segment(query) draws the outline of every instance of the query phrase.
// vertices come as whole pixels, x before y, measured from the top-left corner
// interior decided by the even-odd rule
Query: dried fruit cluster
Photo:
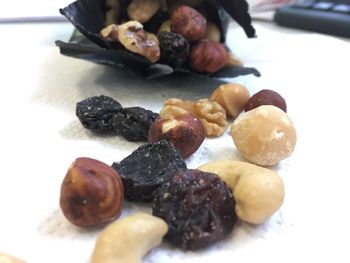
[[[123,108],[121,104],[113,98],[102,95],[100,96],[95,96],[87,98],[77,103],[76,108],[76,115],[84,127],[96,133],[114,133],[119,135],[130,141],[147,141],[149,129],[151,125],[159,116],[159,114],[140,107],[129,107]]]
[[[106,27],[101,30],[100,35],[103,39],[109,42],[111,46],[118,49],[122,47],[133,53],[141,55],[153,63],[158,62],[166,64],[174,68],[181,67],[203,73],[213,73],[218,71],[229,64],[232,60],[227,48],[220,41],[222,38],[220,29],[214,22],[208,21],[205,15],[209,11],[205,9],[204,1],[172,1],[150,0],[132,0],[126,7],[126,12],[120,12],[123,8],[123,4],[118,1],[106,5],[109,6],[106,15]],[[235,61],[236,65],[241,65],[241,62]]]

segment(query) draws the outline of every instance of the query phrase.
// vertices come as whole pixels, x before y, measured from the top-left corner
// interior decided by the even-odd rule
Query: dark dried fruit
[[[132,201],[140,201],[144,202],[151,201],[153,198],[154,191],[170,180],[170,179],[177,171],[186,169],[186,164],[182,159],[179,152],[172,143],[165,140],[163,140],[156,143],[143,145],[137,149],[130,155],[121,161],[113,163],[112,167],[121,175],[125,190],[125,199]]]
[[[114,115],[113,120],[113,127],[116,132],[127,140],[132,142],[139,141],[147,141],[148,137],[148,133],[149,129],[152,124],[159,116],[159,114],[143,108],[139,107],[128,107],[130,108],[125,108],[120,111]]]
[[[287,112],[287,107],[286,102],[282,96],[278,93],[272,90],[267,89],[263,89],[252,96],[248,101],[244,107],[244,111],[248,111],[263,105],[271,105],[275,106],[279,108],[285,112]]]
[[[121,104],[112,98],[102,95],[100,96],[93,96],[81,101],[76,104],[76,115],[79,119],[82,125],[86,128],[95,132],[102,133],[108,132],[112,132],[113,128],[112,123],[113,115],[119,112],[122,108]]]
[[[233,198],[231,189],[215,174],[204,172],[197,170],[188,170],[178,172],[171,180],[156,191],[153,206],[152,214],[165,220],[169,226],[169,231],[165,237],[171,243],[184,249],[196,250],[206,247],[226,237],[232,230],[237,219],[235,212],[235,202]]]
[[[158,33],[158,37],[161,53],[161,57],[160,61],[165,64],[167,64],[175,68],[179,67],[185,63],[190,51],[190,47],[189,43],[185,38],[178,34],[173,32],[167,32],[163,31]]]

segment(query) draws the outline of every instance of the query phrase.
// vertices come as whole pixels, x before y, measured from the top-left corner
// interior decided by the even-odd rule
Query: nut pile
[[[104,96],[91,97],[77,103],[77,115],[83,126],[96,132],[116,131],[128,140],[141,132],[148,143],[139,147],[128,156],[109,165],[94,159],[82,157],[75,160],[69,168],[61,186],[60,205],[63,213],[70,222],[81,227],[110,224],[99,235],[92,256],[92,263],[116,262],[125,262],[126,258],[131,262],[139,262],[149,249],[159,244],[163,238],[168,242],[185,250],[196,250],[205,248],[220,240],[227,238],[239,220],[254,224],[260,224],[266,221],[282,206],[284,198],[284,184],[282,179],[276,172],[261,166],[271,166],[286,158],[293,152],[296,142],[296,133],[292,121],[286,112],[287,106],[283,97],[273,90],[262,90],[251,97],[246,87],[238,84],[230,83],[219,86],[209,98],[193,102],[172,98],[167,100],[159,115],[138,107],[124,108],[112,98]],[[230,160],[209,162],[195,169],[188,169],[184,159],[194,154],[200,147],[206,136],[212,137],[222,135],[231,122],[230,134],[238,152],[252,163]],[[152,203],[152,215],[137,213],[118,220],[124,199],[131,202]],[[124,239],[136,245],[129,254],[123,252],[131,250],[125,244]],[[124,121],[126,127],[132,127],[121,132]]]
[[[113,49],[125,49],[135,54],[141,55],[152,63],[158,62],[169,65],[174,68],[183,68],[202,73],[214,73],[226,66],[239,66],[243,64],[231,55],[226,46],[220,42],[222,33],[217,25],[209,18],[208,12],[205,8],[205,1],[175,1],[153,0],[133,0],[128,3],[126,7],[126,12],[122,11],[122,5],[119,0],[107,1],[108,10],[106,14],[106,27],[100,31],[100,37],[109,43]]]

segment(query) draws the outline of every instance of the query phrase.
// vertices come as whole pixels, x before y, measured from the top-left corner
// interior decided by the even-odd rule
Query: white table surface
[[[0,149],[0,251],[9,253],[34,263],[88,262],[98,230],[82,230],[71,225],[63,216],[58,206],[60,185],[71,162],[77,157],[84,156],[95,158],[110,164],[125,157],[140,144],[129,143],[118,137],[98,137],[83,129],[75,115],[75,103],[87,97],[102,94],[116,98],[125,106],[140,106],[159,111],[165,98],[174,96],[186,99],[195,99],[209,96],[218,83],[172,78],[146,81],[131,73],[60,55],[53,42],[58,39],[68,40],[73,28],[69,23],[47,24],[1,24],[0,69],[1,114]],[[259,226],[253,226],[240,222],[228,239],[200,252],[183,252],[166,244],[161,245],[146,256],[144,262],[225,262],[318,262],[350,262],[348,243],[350,234],[349,221],[350,180],[349,161],[349,120],[350,40],[284,28],[265,22],[254,22],[259,38],[247,39],[239,27],[232,25],[228,34],[228,44],[247,66],[254,66],[261,71],[262,77],[247,76],[229,80],[245,84],[252,94],[264,88],[276,90],[285,97],[288,105],[288,113],[294,122],[298,133],[297,146],[292,156],[273,168],[283,177],[286,188],[286,197],[284,205],[268,222]],[[222,138],[206,140],[194,157],[187,160],[188,166],[194,168],[206,161],[239,157],[230,136],[226,133]],[[149,211],[149,207],[126,203],[122,217],[135,210]]]

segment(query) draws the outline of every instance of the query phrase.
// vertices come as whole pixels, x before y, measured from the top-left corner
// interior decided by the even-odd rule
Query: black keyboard
[[[274,15],[274,21],[279,25],[322,33],[332,35],[350,38],[350,0],[335,0],[331,1],[327,0],[320,0],[316,1],[310,0],[299,0],[298,2],[279,8]]]

